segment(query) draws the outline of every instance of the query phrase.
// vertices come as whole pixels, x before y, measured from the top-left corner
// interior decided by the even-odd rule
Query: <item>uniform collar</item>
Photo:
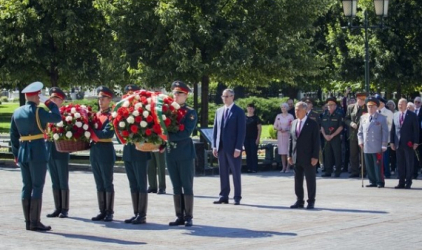
[[[100,110],[100,113],[104,114],[105,113],[109,113],[111,109],[112,108],[108,108],[105,110]]]

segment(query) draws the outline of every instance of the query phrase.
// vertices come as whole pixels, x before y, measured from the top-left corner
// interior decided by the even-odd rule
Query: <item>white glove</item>
[[[39,94],[40,102],[44,103],[48,100],[50,99],[48,98],[42,94]]]

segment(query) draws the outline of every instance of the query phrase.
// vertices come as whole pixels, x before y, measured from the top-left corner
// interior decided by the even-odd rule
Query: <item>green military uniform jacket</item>
[[[320,113],[319,115],[319,113],[312,109],[307,115],[307,117],[317,122],[320,128],[321,125]]]
[[[334,133],[340,126],[343,126],[343,118],[341,114],[335,111],[331,114],[328,111],[324,113],[321,120],[321,127],[323,128],[326,135],[330,135]],[[339,137],[340,133],[335,137]]]
[[[360,119],[362,115],[368,112],[367,108],[365,103],[362,107],[359,107],[357,103],[355,104],[350,104],[347,108],[347,110],[345,118],[345,123],[349,128],[349,139],[351,140],[355,140],[357,141],[358,139],[357,135],[360,123]],[[352,122],[357,124],[357,125],[356,129],[350,126]]]

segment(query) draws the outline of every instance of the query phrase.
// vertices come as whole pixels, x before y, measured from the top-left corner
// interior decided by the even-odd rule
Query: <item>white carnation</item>
[[[71,131],[69,131],[66,133],[66,137],[70,139],[72,136],[73,135]]]
[[[81,114],[79,113],[75,113],[74,116],[76,119],[80,118],[81,116]]]
[[[53,133],[53,138],[54,140],[58,140],[59,138],[59,136],[56,132],[54,135]]]
[[[89,127],[88,124],[84,124],[83,127],[84,130],[88,130]]]
[[[63,121],[61,121],[55,125],[58,127],[63,127],[64,126]]]
[[[151,103],[152,99],[150,96],[148,99],[147,97],[147,102],[150,103]]]
[[[158,96],[162,98],[164,98],[169,97],[167,95],[160,93]]]
[[[79,106],[84,109],[87,109],[87,107],[88,106],[84,105]]]
[[[116,118],[117,116],[117,112],[113,112],[112,115],[113,118]]]
[[[149,112],[147,111],[143,111],[143,115],[146,119],[149,115]]]
[[[126,120],[129,124],[133,124],[134,122],[135,121],[133,116],[129,116]]]
[[[134,107],[134,109],[138,110],[138,109],[143,107],[142,103],[136,103]]]
[[[91,134],[89,131],[85,131],[84,136],[89,139],[90,138]]]
[[[127,108],[128,106],[129,108],[129,103],[130,105],[129,101],[124,101],[124,104],[123,102],[122,106]]]
[[[120,128],[124,128],[126,125],[126,123],[122,121],[120,123],[119,121],[119,126]]]
[[[147,127],[148,123],[145,121],[141,121],[140,124],[141,127],[143,128]]]
[[[73,120],[73,117],[71,116],[67,116],[65,120],[68,122],[69,122]]]
[[[138,93],[136,96],[135,94],[135,99],[138,100],[140,99],[140,97]]]
[[[146,108],[149,112],[151,109],[151,105],[149,103],[147,106],[146,104]]]
[[[167,119],[167,118],[163,113],[162,117],[163,121]]]
[[[131,114],[136,117],[139,116],[139,112],[136,110]]]
[[[76,108],[72,107],[74,108],[71,108],[71,113],[74,113],[72,114],[76,113]]]
[[[83,123],[82,125],[82,122],[78,122],[80,121],[76,122],[75,124],[78,128],[82,127]]]
[[[176,102],[173,102],[171,105],[176,109],[180,109],[180,105]]]
[[[95,130],[96,129],[98,129],[98,124],[96,122],[94,125]]]

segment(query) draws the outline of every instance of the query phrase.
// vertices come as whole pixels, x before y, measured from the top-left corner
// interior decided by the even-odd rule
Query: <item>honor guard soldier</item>
[[[195,110],[187,106],[185,102],[191,89],[184,83],[180,81],[176,81],[172,83],[171,88],[174,96],[174,100],[182,107],[178,110],[184,114],[180,121],[180,124],[184,125],[184,129],[173,133],[169,133],[167,147],[168,151],[167,156],[167,166],[171,181],[172,182],[174,195],[173,195],[176,217],[178,218],[173,222],[168,223],[171,226],[184,225],[188,227],[192,226],[193,210],[193,189],[194,167],[194,161],[196,154],[191,135],[197,124],[197,114]]]
[[[133,217],[124,221],[126,223],[138,224],[142,224],[146,223],[147,206],[148,202],[147,183],[147,170],[148,162],[151,157],[149,152],[144,152],[137,150],[134,144],[130,143],[123,146],[123,159],[127,176],[129,181],[129,184],[131,192],[131,196],[134,213]],[[125,86],[124,91],[126,94],[122,97],[123,99],[130,95],[135,91],[141,89],[137,86],[132,84]]]
[[[387,118],[376,111],[380,103],[377,98],[368,98],[366,106],[367,104],[368,113],[361,116],[358,131],[358,143],[364,153],[365,164],[370,184],[365,187],[376,187],[380,188],[384,187],[384,180],[381,169],[382,165],[381,160],[383,152],[387,150],[388,136],[389,130],[388,132]],[[379,160],[377,156],[377,155],[379,155]]]
[[[93,129],[92,140],[90,152],[90,161],[96,185],[98,202],[100,213],[91,219],[94,221],[102,220],[107,221],[112,221],[114,212],[114,196],[113,175],[113,171],[115,160],[115,152],[112,140],[114,133],[111,126],[110,119],[110,108],[109,106],[113,96],[113,92],[108,88],[104,86],[97,87],[98,100],[100,111],[95,114],[99,123],[97,128]]]
[[[321,121],[321,132],[325,140],[325,143],[323,151],[325,161],[324,165],[325,169],[325,174],[322,175],[322,177],[331,177],[333,170],[334,164],[336,167],[335,177],[340,177],[341,172],[342,168],[341,149],[341,141],[340,134],[343,128],[343,118],[341,114],[336,111],[337,107],[337,103],[335,98],[331,97],[326,100],[326,104],[329,110],[323,114]]]
[[[16,163],[20,167],[23,181],[22,196],[22,205],[26,226],[26,230],[41,231],[51,230],[51,226],[45,226],[40,222],[40,218],[42,205],[42,196],[47,168],[47,152],[44,138],[44,134],[47,123],[57,123],[61,121],[61,116],[57,105],[42,95],[41,90],[44,85],[40,82],[34,82],[22,90],[27,100],[26,104],[15,110],[11,119],[10,135],[12,150]],[[50,112],[38,107],[41,100],[50,110]]]
[[[55,145],[53,141],[46,140],[46,142],[48,157],[48,168],[50,175],[52,183],[53,195],[55,207],[55,211],[52,213],[47,215],[47,217],[57,217],[64,218],[68,217],[69,205],[69,187],[68,183],[69,175],[69,153],[58,152]],[[65,93],[61,89],[57,87],[50,88],[50,101],[54,102],[60,109],[62,104],[66,97]]]
[[[345,125],[347,125],[349,129],[349,142],[350,158],[349,156],[351,167],[351,173],[348,178],[352,178],[359,177],[359,167],[360,149],[358,144],[357,131],[358,133],[360,119],[362,115],[368,112],[365,102],[368,93],[357,93],[356,95],[357,99],[357,103],[348,105],[346,114],[345,119]]]

